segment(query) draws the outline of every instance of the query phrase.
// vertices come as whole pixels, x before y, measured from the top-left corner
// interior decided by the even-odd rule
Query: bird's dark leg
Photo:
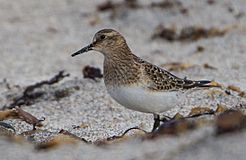
[[[169,117],[164,115],[163,118],[160,119],[160,121],[165,123],[166,122],[173,119],[174,118]]]
[[[159,127],[160,123],[161,119],[160,121],[160,116],[158,114],[154,114],[154,123],[152,131],[153,132]]]

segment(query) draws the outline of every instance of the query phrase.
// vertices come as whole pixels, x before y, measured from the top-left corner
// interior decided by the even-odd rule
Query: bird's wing
[[[146,82],[148,87],[147,88],[154,91],[167,91],[184,90],[193,88],[210,87],[215,87],[213,86],[212,85],[212,81],[206,80],[197,81],[189,80],[185,78],[184,79],[180,78],[161,68],[157,66],[151,64],[147,62],[143,62],[143,74],[146,78],[147,76],[148,81]]]

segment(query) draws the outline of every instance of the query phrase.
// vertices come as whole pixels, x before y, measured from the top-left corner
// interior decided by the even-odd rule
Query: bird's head
[[[104,29],[99,31],[94,35],[92,43],[78,51],[71,55],[74,56],[87,52],[91,50],[93,50],[98,51],[102,53],[107,57],[116,56],[115,54],[120,53],[119,50],[129,49],[123,36],[118,32],[112,29]]]

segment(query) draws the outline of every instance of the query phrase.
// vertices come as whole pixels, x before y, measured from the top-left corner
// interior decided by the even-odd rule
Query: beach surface
[[[1,160],[14,159],[81,159],[94,160],[99,159],[138,160],[153,159],[184,160],[229,159],[243,160],[246,156],[246,137],[245,120],[242,121],[241,129],[224,134],[218,135],[218,115],[205,115],[189,120],[196,123],[196,127],[183,132],[175,131],[175,133],[159,135],[155,138],[147,138],[142,131],[134,130],[129,132],[125,137],[115,141],[109,142],[107,138],[120,135],[129,128],[137,126],[147,131],[151,130],[153,122],[153,115],[138,112],[127,109],[120,105],[111,98],[107,92],[102,78],[92,79],[84,78],[82,71],[84,67],[88,65],[98,68],[103,72],[103,55],[94,51],[72,58],[71,54],[89,44],[97,31],[104,28],[112,28],[120,32],[125,38],[133,53],[145,60],[168,69],[174,74],[182,78],[186,77],[190,79],[198,80],[202,79],[213,80],[223,85],[223,89],[217,88],[190,93],[180,105],[162,114],[172,118],[177,112],[187,117],[194,107],[206,107],[215,111],[220,104],[228,109],[239,110],[245,117],[246,100],[246,0],[240,0],[207,0],[180,0],[176,3],[166,4],[161,7],[160,1],[151,4],[148,0],[138,1],[132,4],[126,1],[114,1],[107,5],[103,0],[86,1],[72,0],[35,1],[25,0],[16,0],[8,1],[0,0],[0,110],[9,106],[19,97],[23,95],[26,87],[42,81],[49,80],[61,71],[68,75],[56,83],[35,89],[35,98],[29,103],[21,105],[21,109],[33,115],[39,119],[45,118],[42,127],[37,127],[37,131],[32,131],[32,126],[21,119],[9,119],[2,121],[12,126],[16,131],[0,126],[0,152]],[[161,25],[172,29],[179,36],[183,28],[189,27],[220,30],[224,33],[214,36],[214,32],[210,35],[195,35],[195,40],[178,38],[167,40],[160,36],[156,28]],[[69,136],[62,137],[60,131],[64,130],[88,142],[68,138]],[[60,142],[55,142],[55,147],[46,144],[54,138]],[[43,143],[47,145],[47,149],[36,149]],[[98,146],[97,142],[103,144]],[[3,136],[7,132],[8,136]]]

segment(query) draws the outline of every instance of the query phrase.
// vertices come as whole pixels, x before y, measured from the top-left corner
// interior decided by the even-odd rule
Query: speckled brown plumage
[[[160,122],[159,113],[166,111],[176,106],[179,100],[182,99],[183,92],[181,91],[199,87],[212,87],[211,81],[194,81],[180,78],[157,66],[143,60],[132,53],[127,44],[123,36],[117,31],[110,29],[103,29],[96,33],[92,43],[71,55],[74,56],[92,50],[100,52],[104,55],[104,79],[106,87],[110,95],[120,104],[130,109],[142,112],[154,114],[154,123],[152,131],[153,131],[159,126]]]
[[[121,34],[116,31],[110,29],[106,29],[98,32],[94,37],[93,42],[97,42],[94,47],[99,51],[103,53],[105,57],[104,64],[104,77],[106,85],[132,85],[143,86],[147,89],[151,91],[170,91],[184,89],[188,89],[196,87],[200,87],[209,86],[210,81],[195,81],[184,79],[179,78],[175,76],[167,71],[157,66],[145,61],[138,57],[133,54],[129,48],[124,38]],[[102,40],[100,36],[107,36],[108,40]]]
[[[145,86],[145,88],[151,91],[165,91],[184,90],[193,88],[198,87],[209,87],[209,83],[212,81],[194,81],[186,79],[182,79],[159,67],[143,60],[135,55],[131,54],[130,58],[124,61],[118,60],[105,60],[104,66],[105,78],[105,82],[107,86],[107,84],[116,85],[130,85]],[[132,52],[127,51],[130,53]]]
[[[207,87],[211,86],[208,84],[212,82],[210,81],[194,81],[186,79],[182,79],[161,68],[157,66],[144,61],[143,63],[142,61],[142,65],[144,69],[144,76],[149,79],[147,86],[149,86],[147,88],[152,91],[165,91],[184,90],[199,87]]]
[[[109,59],[105,58],[104,65],[104,80],[106,85],[111,85],[115,86],[120,85],[133,85],[138,83],[142,77],[141,70],[138,69],[142,66],[138,63],[136,63],[129,58],[133,58],[131,57],[127,57],[130,59],[117,59],[119,58]]]

